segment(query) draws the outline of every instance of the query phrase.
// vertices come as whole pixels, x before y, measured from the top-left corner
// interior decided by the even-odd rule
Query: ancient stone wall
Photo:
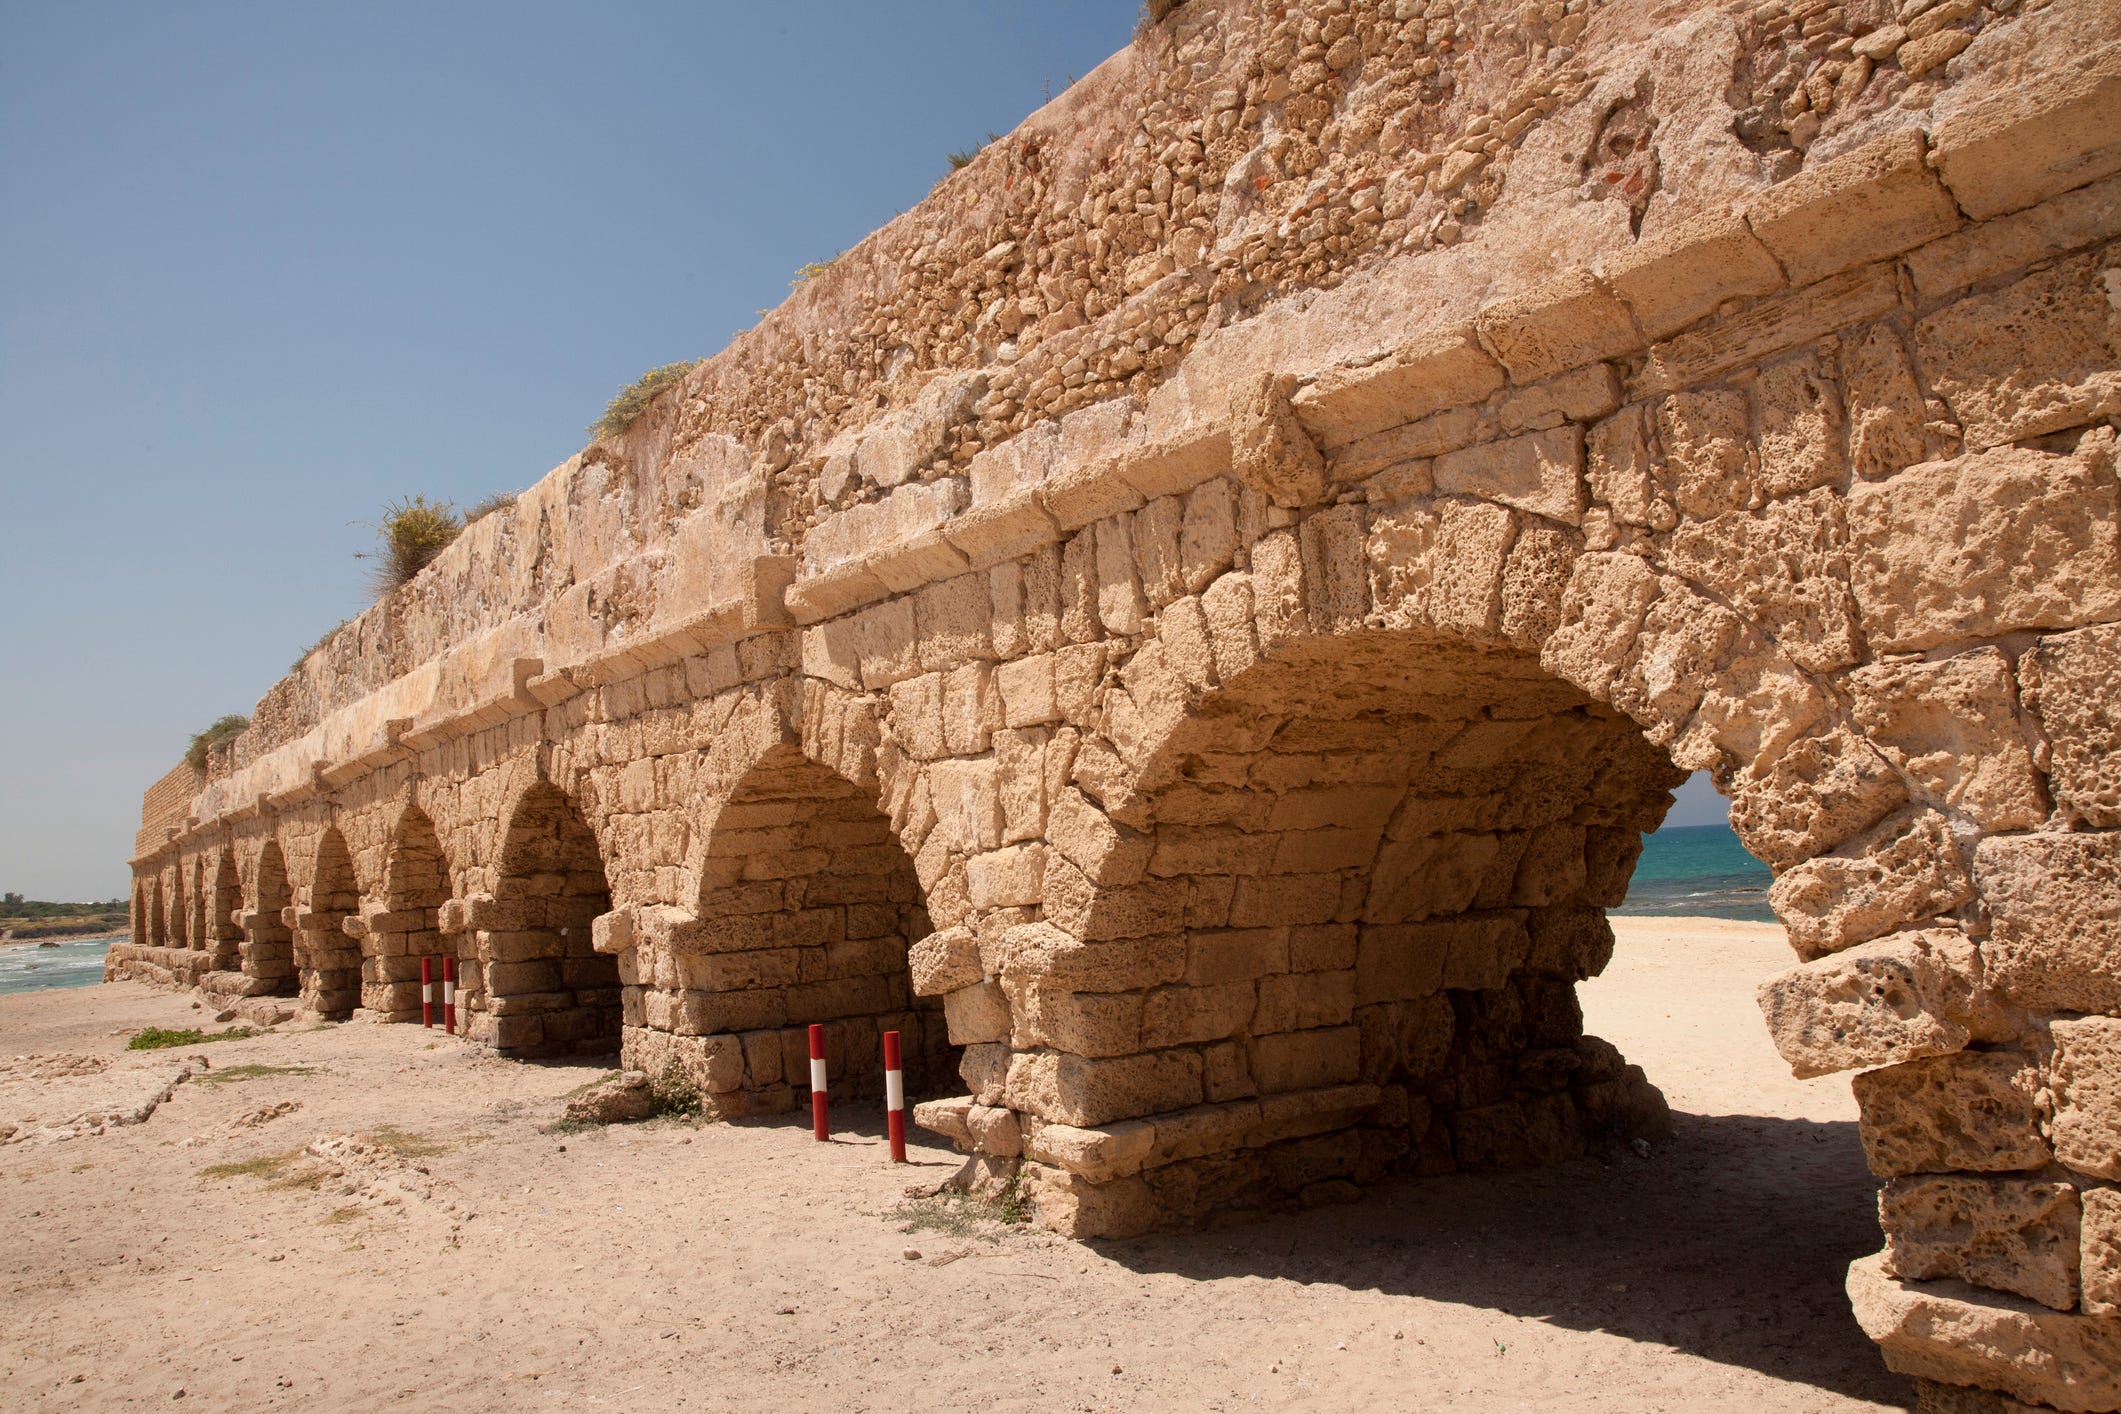
[[[1761,999],[1774,1040],[1801,1075],[1856,1071],[1864,1145],[1882,1178],[1885,1249],[1849,1275],[1859,1318],[1940,1409],[1988,1390],[2065,1409],[2121,1406],[2115,1135],[2121,1131],[2121,824],[2112,687],[2120,628],[2121,17],[2112,5],[1812,4],[1662,13],[1636,6],[1192,2],[801,291],[618,438],[591,446],[302,663],[135,862],[139,941],[113,949],[112,969],[387,1021],[411,1015],[421,957],[457,957],[471,1035],[512,1055],[604,1050],[692,1076],[718,1114],[797,1104],[805,1026],[826,1025],[836,1074],[873,1084],[878,1030],[899,1029],[918,1077],[946,1092],[918,1112],[1062,1231],[1105,1235],[1346,1196],[1381,1175],[1551,1162],[1667,1123],[1655,1087],[1582,1024],[1573,989],[1610,955],[1605,918],[1684,771],[1712,771],[1801,959]]]

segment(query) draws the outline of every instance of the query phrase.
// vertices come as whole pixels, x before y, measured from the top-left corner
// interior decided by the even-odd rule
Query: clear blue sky
[[[464,502],[526,485],[575,451],[608,395],[650,366],[712,352],[783,297],[796,266],[833,255],[917,200],[947,168],[946,155],[1018,120],[1129,40],[1136,0],[1001,3],[266,5],[32,5],[0,0],[0,636],[0,886],[51,899],[121,894],[141,789],[177,760],[189,735],[226,711],[246,711],[310,642],[364,604],[361,523],[390,498],[418,491]]]

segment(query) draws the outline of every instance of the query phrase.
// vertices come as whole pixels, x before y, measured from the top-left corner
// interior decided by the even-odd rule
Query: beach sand
[[[99,1409],[139,1403],[211,1408],[604,1409],[1303,1409],[1831,1411],[1906,1407],[1909,1391],[1857,1329],[1840,1288],[1846,1264],[1880,1242],[1846,1078],[1796,1082],[1773,1054],[1751,997],[1756,982],[1793,961],[1775,926],[1664,918],[1614,920],[1621,944],[1609,973],[1582,989],[1588,1026],[1648,1069],[1678,1113],[1676,1139],[1652,1151],[1535,1172],[1392,1181],[1361,1202],[1209,1233],[1078,1244],[1024,1228],[952,1221],[950,1206],[903,1196],[955,1169],[942,1145],[917,1143],[911,1167],[887,1165],[876,1115],[841,1110],[836,1143],[812,1143],[805,1117],[698,1127],[674,1123],[544,1133],[591,1067],[500,1062],[416,1027],[355,1024],[127,1056],[131,1028],[202,1024],[189,999],[130,983],[0,997],[0,1057],[72,1053],[112,1059],[92,1076],[55,1077],[0,1060],[0,1127],[35,1112],[45,1123],[90,1086],[122,1107],[192,1070],[142,1122],[0,1146],[0,1408]],[[269,1176],[204,1170],[318,1148]]]

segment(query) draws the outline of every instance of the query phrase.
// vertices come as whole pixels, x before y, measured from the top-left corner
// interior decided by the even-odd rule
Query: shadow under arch
[[[610,889],[599,842],[572,800],[553,783],[538,780],[525,789],[507,815],[492,899],[477,901],[468,940],[458,944],[463,969],[459,1001],[469,1035],[506,1055],[520,1058],[610,1054],[620,1049],[622,1015],[618,961],[592,949],[590,922],[610,909]]]
[[[1514,1168],[1570,1160],[1604,1139],[1663,1134],[1664,1099],[1610,1044],[1585,1035],[1574,984],[1602,970],[1613,948],[1603,909],[1621,901],[1645,832],[1659,824],[1684,773],[1628,717],[1545,671],[1531,653],[1424,630],[1354,626],[1280,642],[1206,688],[1183,692],[1145,667],[1121,673],[1129,701],[1107,700],[1107,721],[1135,752],[1112,769],[1078,770],[1054,813],[1102,810],[1114,835],[1100,857],[1047,862],[1045,919],[1098,955],[1103,982],[1069,983],[1028,954],[1002,970],[1017,1022],[1013,1047],[1050,1053],[1057,1083],[1042,1094],[1024,1089],[1037,1121],[1134,1136],[1110,1127],[1148,1119],[1172,1137],[1142,1147],[1132,1169],[1035,1161],[1026,1171],[1048,1220],[1087,1236],[1194,1223],[1215,1212],[1321,1201],[1392,1173]]]
[[[958,1060],[939,1003],[912,996],[907,949],[930,931],[919,878],[870,788],[815,760],[793,741],[766,746],[741,770],[706,830],[699,856],[700,892],[694,918],[663,947],[644,945],[621,962],[630,984],[625,1049],[627,1065],[656,1074],[675,1063],[694,1077],[712,1114],[724,1116],[786,1112],[809,1090],[808,1025],[824,1025],[831,1094],[853,1098],[882,1094],[881,1034],[898,1031],[909,1094],[955,1084]]]
[[[351,855],[344,837],[335,825],[327,825],[317,840],[305,905],[297,910],[295,954],[300,975],[299,995],[305,1008],[324,1018],[342,1019],[351,1015],[361,1001],[361,952],[358,942],[345,931],[345,919],[359,914],[360,893]]]
[[[243,898],[233,846],[224,842],[214,853],[209,885],[202,880],[201,894],[203,905],[203,946],[211,952],[209,967],[215,971],[235,971],[241,963],[240,940],[242,935],[236,918]]]

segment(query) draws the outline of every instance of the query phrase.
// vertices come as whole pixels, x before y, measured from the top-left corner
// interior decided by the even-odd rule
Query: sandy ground
[[[890,1167],[871,1116],[844,1114],[836,1143],[812,1143],[802,1120],[545,1132],[591,1067],[502,1063],[415,1028],[355,1024],[129,1057],[121,1050],[130,1027],[200,1024],[188,999],[129,983],[0,998],[0,1057],[86,1055],[98,1060],[0,1064],[0,1127],[34,1114],[45,1133],[0,1149],[0,1408],[27,1411],[150,1405],[237,1409],[1244,1409],[1840,1411],[1907,1407],[1907,1384],[1884,1371],[1839,1290],[1845,1263],[1879,1245],[1846,1079],[1795,1082],[1773,1055],[1750,997],[1757,979],[1790,964],[1777,928],[1702,920],[1616,920],[1622,943],[1609,973],[1583,990],[1588,1021],[1663,1084],[1679,1116],[1676,1140],[1650,1154],[1532,1173],[1398,1181],[1363,1202],[1214,1233],[1078,1244],[903,1196],[956,1166],[943,1147],[917,1148],[911,1169]],[[74,1094],[116,1116],[152,1097],[178,1068],[192,1071],[141,1121],[50,1133]]]

